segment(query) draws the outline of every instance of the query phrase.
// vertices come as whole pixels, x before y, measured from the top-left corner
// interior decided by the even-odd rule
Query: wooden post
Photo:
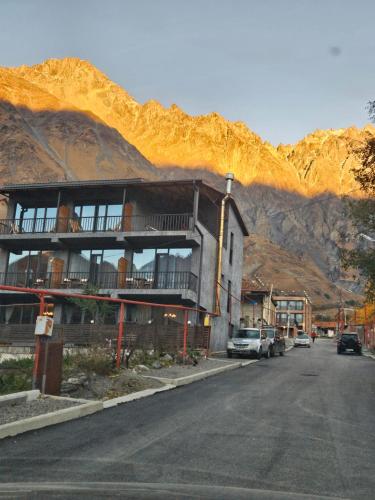
[[[120,369],[121,357],[121,350],[124,331],[124,324],[125,310],[125,306],[123,302],[120,304],[119,323],[119,329],[117,341],[117,345],[116,364],[116,368]]]
[[[188,312],[186,309],[184,312],[184,328],[183,347],[183,354],[184,358],[186,357],[187,353],[187,345],[188,327]]]

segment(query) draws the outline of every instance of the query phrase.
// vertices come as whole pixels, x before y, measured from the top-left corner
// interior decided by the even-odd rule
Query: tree
[[[113,313],[115,308],[114,305],[107,301],[97,301],[93,299],[69,298],[68,301],[77,306],[85,313],[87,312],[91,317],[97,324],[103,324],[107,316]],[[95,287],[89,284],[85,288],[82,293],[85,295],[98,295],[99,290]]]
[[[364,197],[357,200],[350,200],[348,203],[348,212],[357,231],[356,237],[358,242],[355,249],[349,250],[342,250],[341,255],[343,264],[346,269],[350,267],[357,268],[366,281],[365,291],[368,302],[375,302],[375,242],[371,241],[375,236],[375,138],[372,134],[367,139],[364,145],[358,152],[360,163],[359,167],[353,170],[354,175],[361,188]],[[368,106],[369,114],[372,121],[375,122],[375,101],[371,101]]]

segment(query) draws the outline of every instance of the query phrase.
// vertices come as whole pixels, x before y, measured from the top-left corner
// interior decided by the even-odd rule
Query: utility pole
[[[268,324],[272,324],[271,317],[271,312],[272,296],[273,288],[273,284],[272,282],[269,296],[268,307]]]

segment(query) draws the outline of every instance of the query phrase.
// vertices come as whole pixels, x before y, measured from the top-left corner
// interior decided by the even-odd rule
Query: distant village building
[[[287,324],[297,330],[302,330],[310,334],[312,330],[312,304],[308,297],[304,295],[286,295],[274,295],[273,298],[276,302],[277,308],[276,319],[276,323],[278,326],[287,327]]]
[[[88,285],[95,286],[101,295],[168,304],[177,304],[200,308],[201,313],[189,316],[189,324],[203,324],[206,320],[205,311],[215,312],[219,315],[211,321],[211,350],[223,350],[230,330],[239,326],[243,251],[243,239],[248,233],[234,199],[199,180],[148,182],[138,179],[121,180],[58,182],[40,184],[10,185],[0,188],[0,194],[8,199],[6,213],[0,221],[0,284],[54,290],[61,290],[80,293]],[[0,324],[33,324],[39,307],[30,306],[36,298],[27,294],[17,295],[17,307],[12,307],[15,297],[12,292],[1,291],[0,298],[0,308]],[[91,318],[66,300],[54,298],[54,323],[87,323]],[[126,321],[145,323],[153,320],[162,310],[131,305],[126,308]],[[220,217],[223,212],[222,252],[219,265]],[[175,321],[182,321],[182,315],[176,314]],[[107,320],[117,322],[115,316]]]
[[[241,322],[244,327],[257,327],[265,325],[276,325],[276,301],[271,296],[271,290],[254,288],[248,281],[244,281],[242,291],[242,313]]]

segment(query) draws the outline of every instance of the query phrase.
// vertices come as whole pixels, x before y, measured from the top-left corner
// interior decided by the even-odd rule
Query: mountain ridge
[[[118,130],[123,137],[137,148],[151,163],[162,167],[205,168],[222,176],[228,169],[233,170],[238,180],[245,185],[259,183],[314,196],[326,190],[340,195],[358,188],[351,171],[358,163],[354,153],[369,134],[375,134],[375,128],[367,126],[362,129],[356,127],[334,130],[316,130],[293,145],[281,145],[274,147],[250,129],[242,122],[229,121],[216,112],[203,115],[191,116],[174,103],[168,108],[152,99],[140,105],[132,96],[90,63],[76,58],[66,58],[62,60],[54,59],[32,67],[24,66],[9,69],[14,73],[68,102],[85,112],[90,110],[108,125]],[[339,151],[331,163],[327,161],[326,149],[323,145],[327,140],[330,144],[328,149]],[[328,168],[329,176],[324,173]],[[342,162],[342,168],[336,168]]]

